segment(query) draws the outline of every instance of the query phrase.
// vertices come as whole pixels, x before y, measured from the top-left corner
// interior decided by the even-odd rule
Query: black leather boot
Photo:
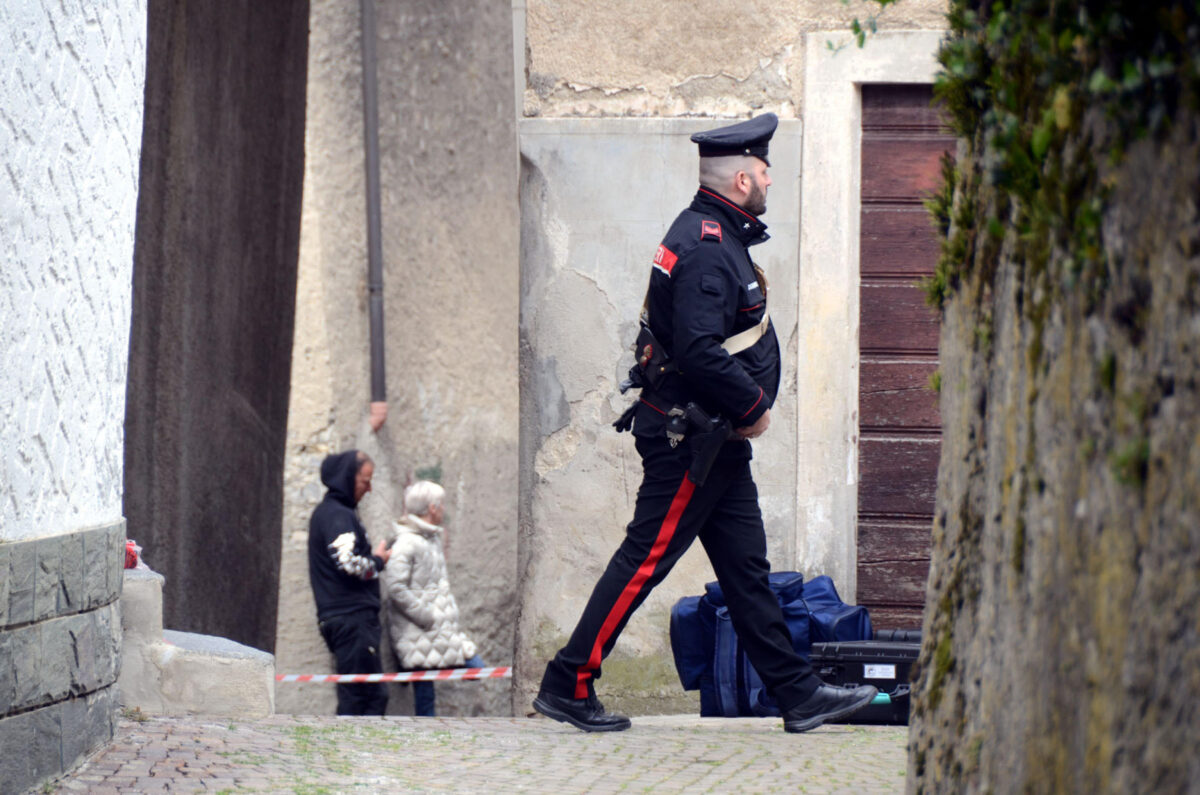
[[[533,707],[543,715],[558,721],[569,723],[586,732],[619,731],[630,728],[631,724],[629,718],[617,714],[607,713],[602,705],[594,695],[584,699],[569,699],[543,691],[533,700]]]
[[[863,685],[853,688],[833,687],[822,683],[808,699],[783,712],[784,729],[788,732],[804,732],[818,727],[825,722],[839,719],[847,716],[870,703],[878,692],[874,686]]]

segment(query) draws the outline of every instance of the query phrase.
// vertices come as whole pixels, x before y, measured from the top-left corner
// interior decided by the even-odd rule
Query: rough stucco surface
[[[524,116],[722,116],[747,114],[752,109],[774,110],[784,116],[798,116],[803,104],[804,33],[847,30],[855,17],[864,23],[879,10],[874,3],[856,2],[844,4],[825,0],[760,0],[734,8],[720,0],[647,3],[630,0],[611,2],[526,0],[526,82]],[[938,0],[906,0],[877,15],[878,29],[935,29],[944,27],[945,3]]]
[[[128,389],[125,506],[130,535],[142,544],[148,564],[164,575],[164,617],[169,628],[227,637],[269,652],[274,643],[282,479],[302,175],[307,4],[154,2],[150,4],[146,120],[139,196]]]
[[[277,666],[280,673],[331,673],[334,663],[317,631],[305,549],[309,516],[324,493],[317,469],[328,452],[357,446],[376,459],[374,490],[359,507],[372,538],[382,538],[402,509],[402,487],[416,477],[431,477],[447,488],[448,570],[465,627],[490,665],[511,663],[516,606],[517,385],[517,162],[513,108],[510,6],[492,1],[426,2],[377,5],[377,25],[388,420],[377,436],[365,424],[369,392],[366,237],[359,4],[321,1],[312,6],[302,237],[287,451]],[[509,714],[508,681],[438,684],[438,714]],[[277,711],[332,714],[335,703],[333,686],[283,684],[277,689]],[[412,712],[410,689],[393,685],[389,712]]]
[[[978,261],[946,308],[941,340],[944,443],[920,674],[915,678],[909,789],[921,792],[1194,792],[1200,773],[1196,748],[1200,740],[1200,542],[1200,366],[1200,221],[1194,188],[1200,179],[1200,121],[1182,108],[1172,141],[1134,144],[1119,168],[1103,168],[1099,178],[1113,189],[1102,225],[1108,278],[1103,284],[1065,279],[1056,288],[1048,274],[1065,272],[1070,251],[1053,251],[1054,267],[1036,267],[1014,252],[1011,232],[997,256],[996,274],[980,276]],[[1056,296],[1041,320],[1030,317],[1045,290]],[[1130,458],[1138,448],[1146,452],[1141,469]],[[980,157],[962,168],[986,168]]]
[[[632,342],[655,247],[678,212],[688,205],[697,185],[697,157],[688,135],[712,124],[694,120],[530,120],[522,123],[522,414],[522,593],[515,709],[526,710],[546,662],[571,632],[593,585],[623,537],[642,475],[631,434],[617,434],[610,425],[637,395],[619,395],[617,386],[632,364]],[[772,143],[773,180],[765,221],[773,238],[750,252],[770,279],[770,311],[783,352],[783,372],[770,430],[755,446],[755,469],[768,537],[768,551],[777,568],[789,568],[794,532],[796,360],[795,352],[800,134],[798,121],[784,120]],[[699,593],[715,577],[698,543],[632,618],[598,682],[598,692],[614,707],[642,713],[696,710],[695,694],[684,694],[674,673],[666,631],[671,607],[680,596]],[[637,192],[610,176],[621,172],[643,176]]]
[[[117,708],[115,683],[120,662],[118,565],[126,531],[121,512],[123,427],[130,316],[134,234],[145,73],[146,7],[142,2],[69,3],[11,0],[0,5],[0,292],[0,791],[17,793],[73,767],[112,739]]]
[[[145,67],[145,4],[112,2],[74,7],[28,0],[0,4],[0,148],[5,166],[0,179],[0,430],[0,540],[42,537],[115,520],[121,517],[122,449],[133,242]]]

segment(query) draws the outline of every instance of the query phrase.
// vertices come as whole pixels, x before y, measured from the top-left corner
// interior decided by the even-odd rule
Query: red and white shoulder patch
[[[679,257],[664,245],[660,244],[657,250],[653,261],[654,267],[669,276]]]
[[[722,241],[722,229],[718,222],[710,220],[701,220],[701,239],[713,239],[717,241]]]

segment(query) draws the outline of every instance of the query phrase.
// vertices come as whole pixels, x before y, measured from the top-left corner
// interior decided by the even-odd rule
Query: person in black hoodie
[[[321,479],[328,491],[310,519],[308,548],[310,579],[316,604],[319,628],[328,648],[335,655],[337,674],[368,674],[381,672],[380,643],[381,639],[379,574],[385,568],[390,552],[384,541],[373,550],[355,508],[370,488],[374,467],[372,460],[362,451],[352,450],[327,456],[321,464]],[[338,715],[383,715],[388,701],[386,687],[382,683],[337,685]]]

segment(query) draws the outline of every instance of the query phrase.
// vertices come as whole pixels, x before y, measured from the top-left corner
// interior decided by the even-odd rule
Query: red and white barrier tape
[[[316,675],[280,674],[276,676],[276,681],[281,682],[350,683],[399,682],[426,681],[469,680],[511,678],[512,667],[499,667],[438,669],[395,673],[330,675]]]

